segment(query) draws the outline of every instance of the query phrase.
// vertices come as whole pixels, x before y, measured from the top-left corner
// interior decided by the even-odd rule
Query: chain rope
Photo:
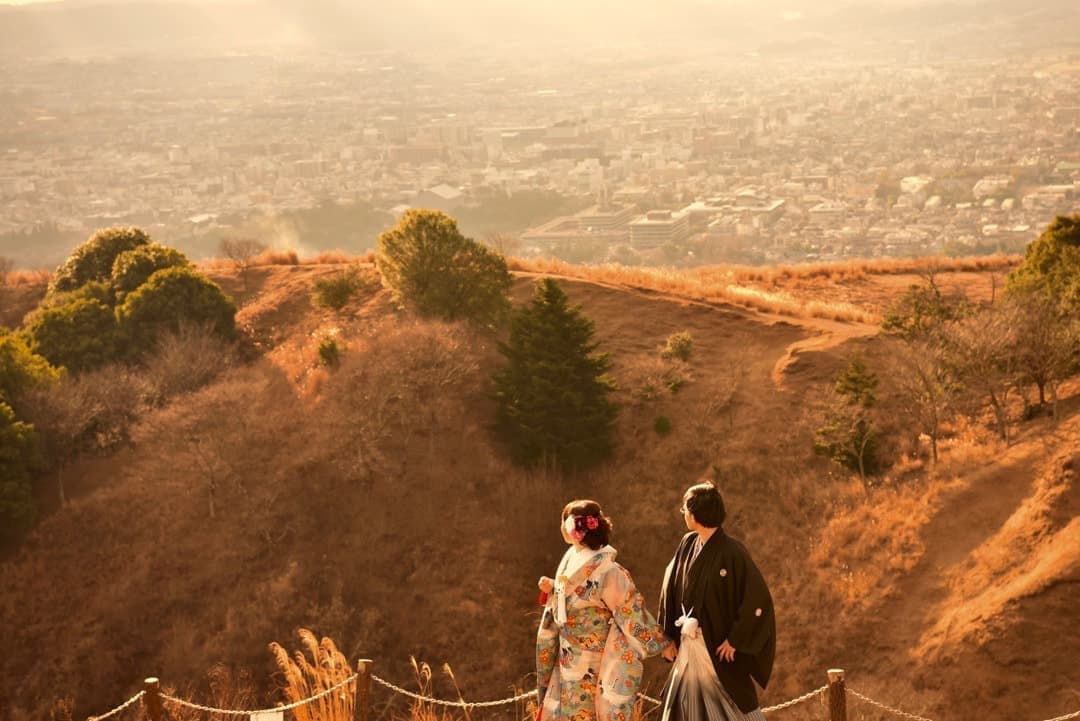
[[[358,679],[358,674],[354,674],[335,685],[326,689],[311,697],[288,704],[267,709],[249,710],[239,710],[221,709],[203,705],[164,694],[160,695],[163,700],[178,705],[205,712],[224,715],[243,716],[276,712],[281,712],[298,708],[327,696]]]
[[[785,709],[811,699],[820,695],[828,689],[828,684],[824,686],[800,696],[779,704],[761,709],[762,713],[768,713]]]
[[[849,686],[845,690],[858,698],[864,701],[896,715],[916,721],[931,721],[933,720],[897,709],[870,698],[862,694]]]
[[[1080,718],[1080,710],[1074,712],[1056,717],[1052,719],[1048,719],[1047,721],[1065,721],[1076,718]]]
[[[654,704],[658,706],[662,704],[661,700],[651,697],[639,692],[636,695],[637,697]]]
[[[140,691],[134,696],[110,711],[104,714],[96,716],[89,716],[86,721],[103,721],[121,712],[141,699],[145,693],[145,691]]]
[[[372,679],[390,690],[418,701],[450,707],[465,708],[476,708],[491,707],[510,704],[537,695],[538,691],[534,689],[509,698],[499,700],[479,702],[469,702],[461,700],[455,701],[450,701],[421,695],[407,690],[391,683],[374,674],[370,674]]]
[[[357,680],[358,674],[354,673],[349,677],[311,697],[288,704],[268,709],[254,710],[240,710],[222,709],[199,704],[161,693],[162,700],[181,706],[209,713],[238,716],[285,711],[295,709],[325,697]],[[389,690],[421,702],[450,707],[468,709],[500,706],[524,700],[537,695],[539,691],[535,689],[504,699],[480,702],[452,701],[417,694],[385,680],[375,674],[371,674],[372,679]],[[895,715],[914,721],[933,721],[928,718],[900,710],[868,697],[848,685],[845,690],[861,700]],[[826,685],[803,695],[773,706],[762,708],[762,713],[769,713],[785,709],[819,696],[829,689]],[[146,691],[142,691],[105,714],[87,717],[87,721],[104,721],[128,708],[144,697]],[[1080,718],[1080,710],[1052,718],[1044,721],[1069,721]],[[638,692],[638,697],[657,706],[661,705],[663,701]]]

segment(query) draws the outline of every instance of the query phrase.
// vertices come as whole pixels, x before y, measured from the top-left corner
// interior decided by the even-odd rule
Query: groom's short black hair
[[[709,528],[721,528],[726,518],[726,510],[720,492],[712,482],[703,481],[689,488],[684,495],[684,502],[686,507],[698,523]]]

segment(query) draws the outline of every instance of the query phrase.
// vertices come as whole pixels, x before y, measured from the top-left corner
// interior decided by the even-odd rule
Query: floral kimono
[[[643,658],[659,654],[670,642],[644,605],[644,598],[637,590],[628,571],[615,562],[616,550],[607,545],[594,553],[576,570],[564,575],[574,549],[568,550],[560,565],[556,587],[543,612],[537,636],[538,721],[626,721],[630,719],[643,673]]]

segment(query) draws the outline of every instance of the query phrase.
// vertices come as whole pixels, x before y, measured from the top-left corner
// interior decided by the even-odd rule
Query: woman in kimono
[[[581,500],[569,503],[562,511],[562,537],[569,547],[560,562],[555,578],[542,577],[539,582],[544,608],[537,636],[538,721],[630,721],[643,671],[643,658],[663,653],[670,660],[675,657],[675,647],[645,607],[643,596],[638,592],[628,571],[615,562],[616,551],[608,543],[612,525],[595,501]]]

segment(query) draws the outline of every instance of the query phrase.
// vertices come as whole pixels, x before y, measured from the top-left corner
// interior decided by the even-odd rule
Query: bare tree
[[[219,244],[219,252],[233,262],[243,282],[245,291],[247,290],[247,272],[251,265],[252,260],[267,249],[266,245],[254,239],[248,238],[223,238]]]
[[[7,284],[7,279],[9,275],[15,269],[15,263],[14,259],[0,255],[0,286]]]
[[[993,411],[999,434],[1007,444],[1010,440],[1008,410],[1008,397],[1018,387],[1020,378],[1021,341],[1018,331],[1018,309],[1011,304],[986,307],[970,316],[947,324],[943,330],[943,342],[952,363],[966,386],[980,397]]]
[[[499,253],[505,257],[510,257],[522,249],[522,243],[519,237],[510,234],[494,232],[489,234],[484,237],[483,242],[490,247],[496,249]]]
[[[130,442],[129,429],[139,408],[142,393],[139,378],[120,365],[107,367],[75,377],[68,377],[55,384],[38,387],[26,392],[19,402],[25,416],[37,429],[46,455],[55,473],[58,500],[62,506],[68,501],[64,472],[79,453],[110,448]]]
[[[1018,367],[1022,384],[1032,383],[1037,387],[1040,407],[1045,406],[1048,391],[1054,420],[1058,419],[1058,388],[1061,382],[1070,376],[1076,362],[1076,350],[1080,345],[1080,320],[1062,313],[1052,297],[1038,293],[1011,296],[1007,302],[1014,307],[1016,331],[1021,339],[1018,348]],[[1029,402],[1024,393],[1025,411]]]
[[[896,351],[893,355],[893,368],[889,376],[898,396],[901,405],[911,420],[915,429],[930,438],[932,463],[937,464],[941,424],[950,416],[958,389],[948,359],[939,345],[926,341],[918,340],[907,343],[896,343]]]
[[[734,428],[735,414],[736,408],[744,402],[744,394],[752,357],[748,346],[742,345],[730,356],[726,360],[726,365],[718,377],[714,392],[710,397],[706,407],[708,411],[720,412],[726,415],[730,429]]]

